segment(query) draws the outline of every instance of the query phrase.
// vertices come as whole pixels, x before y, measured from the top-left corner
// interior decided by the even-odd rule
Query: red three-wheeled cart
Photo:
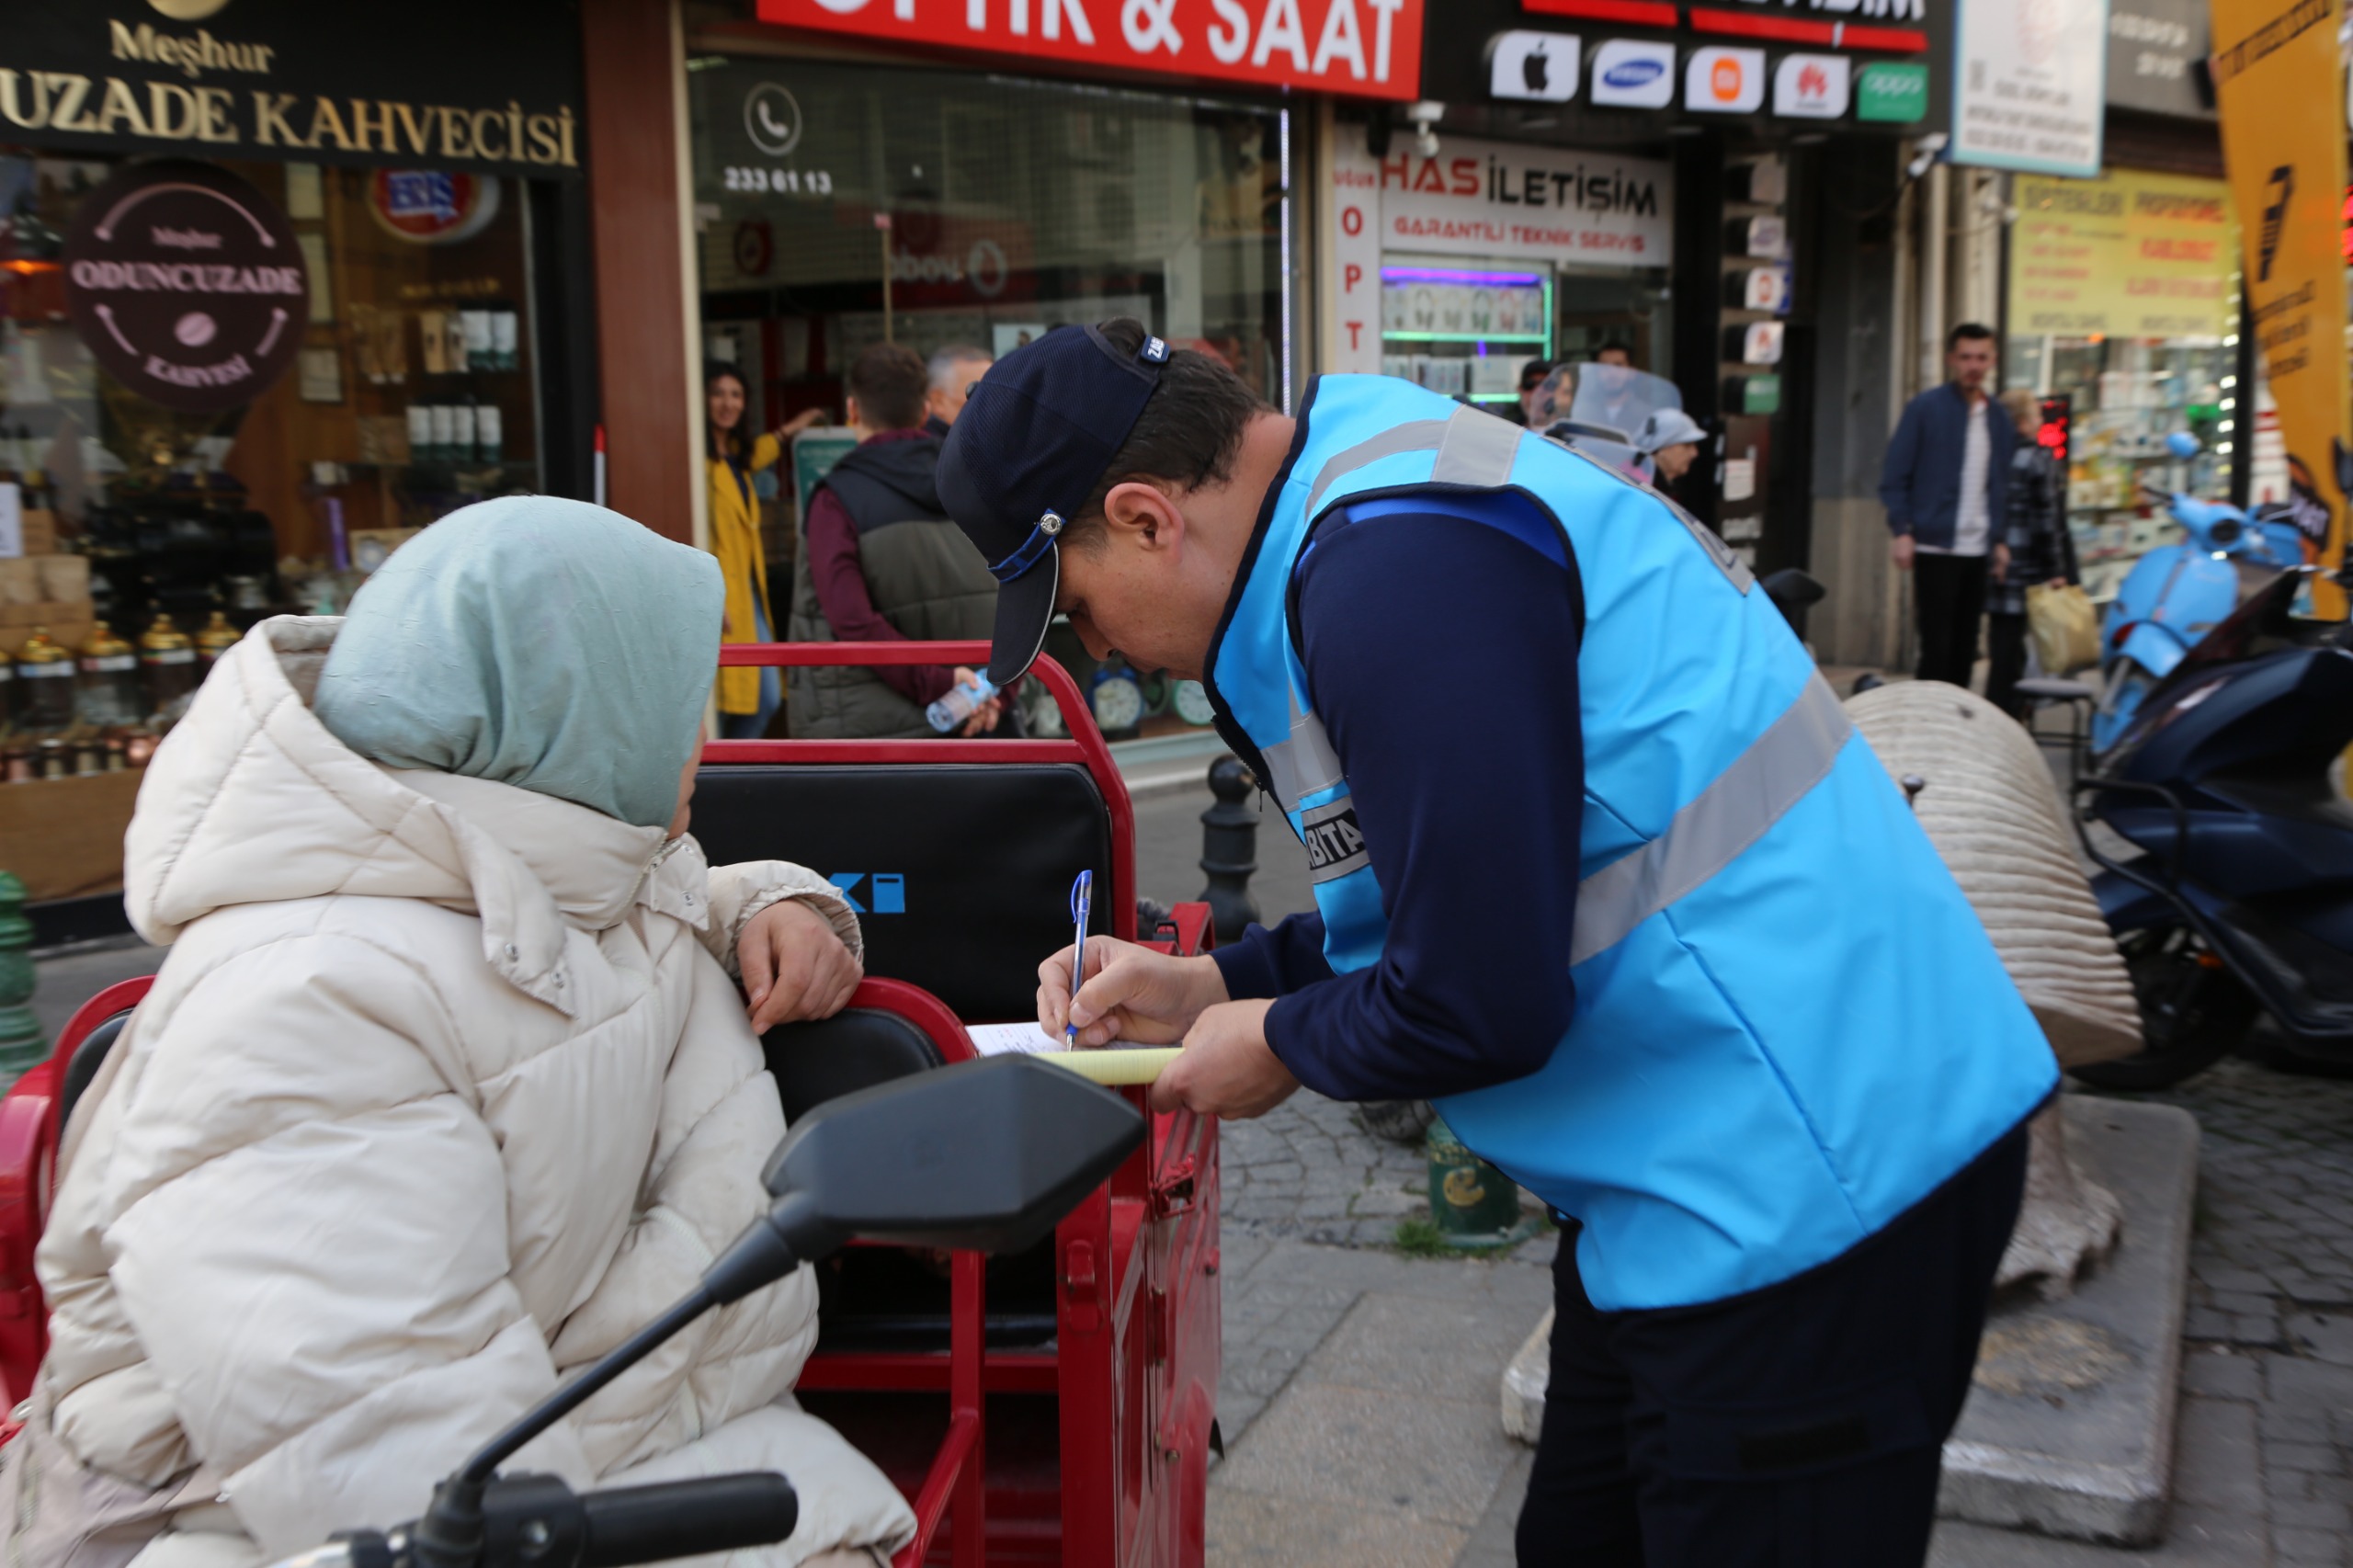
[[[1029,1253],[1006,1258],[857,1246],[820,1266],[821,1335],[797,1393],[892,1474],[915,1505],[919,1529],[894,1565],[1063,1564],[1063,1568],[1196,1568],[1202,1562],[1206,1471],[1220,1363],[1217,1125],[1182,1111],[1152,1117],[1145,1145]],[[1108,749],[1068,673],[1046,658],[1031,672],[1056,699],[1071,739],[710,742],[695,795],[695,833],[712,863],[779,858],[823,870],[862,912],[869,978],[836,1018],[773,1029],[764,1043],[790,1119],[833,1096],[973,1055],[964,1025],[1032,1017],[1039,960],[1071,939],[1066,891],[1078,869],[1095,871],[1098,932],[1196,952],[1210,942],[1206,905],[1178,905],[1172,925],[1138,933],[1131,803]],[[45,1346],[45,1310],[33,1266],[63,1121],[150,983],[142,978],[108,988],[74,1016],[52,1055],[0,1100],[0,1375],[12,1403],[24,1399]],[[985,643],[728,645],[725,665],[984,665]]]

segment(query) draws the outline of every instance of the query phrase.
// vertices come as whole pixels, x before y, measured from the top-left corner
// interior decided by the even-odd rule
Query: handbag
[[[2045,675],[2063,676],[2095,664],[2100,655],[2097,612],[2089,597],[2078,585],[2043,583],[2029,585],[2026,591],[2026,613],[2038,661]]]

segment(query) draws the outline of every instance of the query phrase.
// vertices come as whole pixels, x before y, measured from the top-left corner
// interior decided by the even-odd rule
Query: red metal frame
[[[35,1255],[47,1213],[61,1130],[63,1078],[75,1049],[103,1022],[139,1005],[153,986],[153,976],[141,976],[108,986],[82,1005],[68,1020],[51,1056],[21,1076],[0,1102],[0,1382],[11,1409],[28,1396],[47,1343],[45,1301],[34,1267]],[[12,1426],[0,1437],[14,1435]]]
[[[1051,1540],[1064,1568],[1198,1568],[1202,1562],[1206,1452],[1219,1350],[1216,1121],[1182,1113],[1154,1118],[1147,1142],[1056,1228],[1056,1338],[1051,1350],[988,1351],[983,1256],[956,1253],[950,1263],[950,1328],[948,1352],[819,1353],[807,1361],[797,1385],[806,1391],[946,1393],[946,1435],[912,1490],[918,1533],[893,1559],[893,1568],[920,1568],[935,1552],[944,1525],[949,1568],[983,1568],[989,1552],[988,1395],[1051,1395],[1059,1431],[1059,1484],[1049,1500],[1014,1486],[999,1561],[1039,1562]],[[45,1305],[32,1267],[57,1149],[62,1079],[74,1050],[104,1020],[140,1002],[153,982],[146,977],[108,988],[74,1014],[52,1055],[0,1100],[0,1376],[13,1403],[28,1393],[45,1343]],[[1054,696],[1072,734],[1068,741],[706,742],[707,763],[1077,763],[1096,779],[1111,821],[1112,930],[1135,940],[1132,804],[1074,680],[1050,658],[1033,670]],[[985,643],[735,644],[722,649],[722,665],[982,665]],[[949,1062],[974,1055],[962,1021],[938,998],[904,981],[867,978],[849,1004],[889,1011],[916,1022]],[[1177,905],[1172,939],[1142,934],[1163,951],[1200,952],[1213,940],[1205,904]],[[1145,1090],[1120,1091],[1145,1110]]]
[[[984,1260],[960,1253],[951,1265],[951,1328],[949,1352],[818,1352],[805,1365],[797,1385],[807,1392],[948,1393],[948,1433],[913,1495],[919,1533],[894,1559],[894,1568],[917,1568],[932,1556],[944,1523],[951,1568],[979,1568],[989,1547],[1004,1562],[1038,1562],[1053,1533],[1063,1568],[1197,1568],[1202,1563],[1207,1449],[1221,1339],[1217,1233],[1217,1122],[1185,1113],[1154,1118],[1147,1142],[1056,1228],[1056,1336],[1051,1351],[989,1351],[985,1345]],[[1132,801],[1074,680],[1054,660],[1041,657],[1031,671],[1055,698],[1070,740],[709,741],[705,763],[829,764],[1078,763],[1095,778],[1111,822],[1112,930],[1120,937],[1190,954],[1214,942],[1206,904],[1177,905],[1172,939],[1136,931]],[[1051,1499],[1011,1488],[997,1540],[987,1536],[986,1395],[1052,1394],[1059,1434],[1059,1485]],[[987,644],[961,642],[726,644],[724,665],[984,665]],[[962,1020],[935,996],[902,983],[869,979],[852,1000],[915,1018],[949,1062],[972,1054]],[[1146,1090],[1120,1091],[1148,1115]]]

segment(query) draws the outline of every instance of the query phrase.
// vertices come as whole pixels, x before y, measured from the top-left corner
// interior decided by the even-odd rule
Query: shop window
[[[1052,325],[1132,314],[1175,343],[1217,353],[1274,403],[1285,403],[1283,115],[1231,102],[976,74],[706,56],[690,70],[697,235],[707,355],[745,371],[754,423],[767,428],[808,407],[841,412],[841,374],[858,351],[888,337],[925,354],[969,344],[1000,356]]]
[[[695,216],[705,363],[734,369],[745,395],[737,437],[779,428],[813,409],[835,422],[845,415],[844,374],[862,350],[889,340],[930,358],[944,349],[971,348],[998,359],[1057,326],[1132,316],[1175,346],[1217,356],[1272,405],[1290,405],[1288,119],[1282,111],[1241,101],[989,74],[708,54],[688,62]],[[753,588],[742,498],[755,501],[768,603],[752,607],[778,636],[789,630],[803,502],[815,483],[858,439],[851,431],[822,426],[800,432],[788,450],[739,440],[736,450],[753,460],[731,475],[713,471],[710,542],[742,596]],[[1206,724],[1206,700],[1159,675],[1097,665],[1060,622],[1046,645],[1095,695],[1097,718],[1113,737]],[[1034,681],[1017,696],[1029,734],[1059,733],[1061,719]],[[732,389],[711,408],[733,410]]]
[[[239,629],[272,612],[338,613],[358,581],[415,530],[473,499],[540,487],[526,205],[518,182],[489,176],[254,163],[220,164],[286,218],[300,249],[308,319],[291,365],[252,401],[220,412],[184,412],[151,401],[110,373],[69,317],[63,255],[79,205],[119,169],[117,162],[0,148],[0,208],[8,215],[0,273],[0,460],[55,528],[32,543],[87,558],[90,596],[50,630],[69,646],[90,635],[93,619],[135,640],[164,618],[193,635],[218,611]],[[0,624],[0,644],[12,651],[30,629]]]
[[[2021,215],[2011,234],[2003,383],[2067,401],[2067,506],[2086,591],[2096,599],[2109,598],[2141,555],[2180,536],[2170,516],[2146,500],[2142,486],[2226,498],[2241,464],[2255,457],[2255,401],[2240,384],[2238,239],[2227,187],[2220,181],[2115,169],[2090,182],[2020,176],[2013,190]],[[2165,437],[2179,431],[2198,438],[2199,455],[2184,460],[2168,451]]]

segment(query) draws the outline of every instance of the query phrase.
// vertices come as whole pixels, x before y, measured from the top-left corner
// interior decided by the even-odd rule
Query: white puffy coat
[[[729,977],[742,925],[779,899],[805,899],[857,949],[850,908],[814,872],[773,861],[708,869],[697,846],[546,796],[466,777],[382,768],[343,747],[306,706],[339,620],[288,618],[267,622],[225,655],[148,770],[126,846],[126,902],[141,933],[173,949],[123,1042],[119,1075],[84,1116],[38,1261],[53,1314],[40,1403],[54,1411],[50,1434],[87,1467],[154,1487],[202,1462],[219,1502],[182,1511],[142,1564],[285,1555],[345,1528],[415,1517],[435,1481],[522,1410],[674,1301],[765,1203],[758,1171],[785,1129],[779,1096]],[[791,1541],[747,1559],[775,1568],[842,1545],[894,1547],[913,1533],[910,1511],[882,1474],[788,1394],[815,1337],[815,1292],[806,1270],[698,1322],[525,1451],[513,1468],[556,1471],[578,1485],[748,1469],[782,1470],[801,1490],[801,1523]]]

